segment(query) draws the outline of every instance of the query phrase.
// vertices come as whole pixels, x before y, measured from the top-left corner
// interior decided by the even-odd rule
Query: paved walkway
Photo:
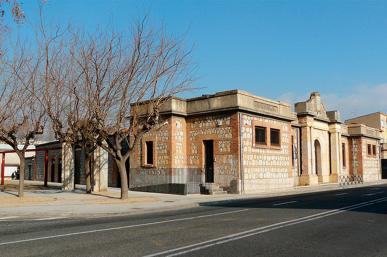
[[[359,185],[340,187],[336,184],[321,185],[317,186],[298,187],[289,190],[258,194],[238,195],[229,194],[227,195],[190,195],[186,196],[154,193],[137,192],[129,191],[129,199],[125,200],[119,200],[120,190],[116,188],[110,188],[107,192],[88,195],[79,189],[72,192],[67,192],[59,190],[57,184],[50,184],[50,189],[41,190],[42,186],[39,182],[26,182],[26,188],[27,190],[23,199],[19,199],[16,195],[17,194],[15,180],[6,186],[6,192],[0,192],[0,221],[4,221],[8,219],[43,219],[77,217],[89,217],[119,215],[126,215],[179,209],[195,207],[205,203],[210,204],[219,201],[223,201],[239,199],[260,198],[316,192],[335,190],[345,190],[345,188],[361,187],[382,184],[387,184],[387,179],[376,183],[367,183]]]

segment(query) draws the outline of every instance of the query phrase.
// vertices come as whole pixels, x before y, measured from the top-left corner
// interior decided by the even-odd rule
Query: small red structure
[[[32,152],[45,151],[44,166],[44,186],[47,186],[48,178],[48,152],[51,150],[58,150],[62,148],[58,147],[52,147],[54,148],[49,148],[33,149],[29,149],[25,151],[28,152]],[[5,175],[5,157],[7,153],[17,153],[13,150],[9,150],[5,151],[0,151],[0,152],[2,155],[1,174],[1,180],[0,184],[3,185],[4,185]],[[23,172],[25,171],[21,171],[19,172]]]

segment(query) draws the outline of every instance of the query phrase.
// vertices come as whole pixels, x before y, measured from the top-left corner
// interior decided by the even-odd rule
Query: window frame
[[[254,125],[254,133],[253,140],[254,146],[258,147],[263,146],[268,146],[268,132],[267,134],[268,127],[263,126],[259,125]],[[265,135],[264,133],[265,142],[263,143],[257,142],[257,128],[263,128],[264,130]]]
[[[270,131],[270,145],[271,147],[275,147],[276,148],[281,147],[281,130],[277,128],[272,128],[271,126]],[[272,141],[272,131],[277,131],[278,133],[278,144],[273,144]]]
[[[141,166],[144,168],[154,168],[156,167],[157,157],[157,153],[156,148],[157,140],[153,137],[145,137],[147,138],[143,138],[142,141],[141,148],[142,146],[141,153],[142,151],[141,158]],[[148,147],[147,143],[149,142],[152,142],[152,158],[153,162],[152,164],[148,163]]]
[[[267,149],[280,150],[282,149],[282,137],[281,139],[282,133],[282,127],[280,126],[271,126],[273,125],[262,121],[252,121],[252,126],[251,124],[252,130],[252,147],[255,148]],[[265,143],[261,142],[263,143],[256,142],[256,134],[257,128],[263,128],[265,131]],[[279,142],[278,146],[277,144],[271,144],[271,130],[273,129],[277,131],[278,131],[279,135],[278,136]]]
[[[154,164],[154,142],[151,140],[147,140],[149,141],[145,141],[145,164],[149,166],[153,166]],[[149,151],[149,149],[151,145],[151,149]],[[150,161],[151,159],[151,163]],[[150,155],[152,156],[149,156]]]
[[[372,156],[372,145],[371,144],[367,144],[367,154],[368,156]]]

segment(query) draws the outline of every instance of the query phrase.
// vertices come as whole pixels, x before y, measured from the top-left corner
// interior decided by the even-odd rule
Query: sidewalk
[[[49,189],[42,190],[39,182],[32,182],[28,181],[26,188],[25,196],[22,200],[16,196],[17,192],[15,184],[6,186],[8,191],[4,192],[0,192],[0,220],[4,220],[8,217],[16,217],[21,219],[81,217],[86,217],[84,218],[117,215],[125,215],[145,213],[196,207],[203,203],[214,203],[221,201],[255,198],[262,198],[278,196],[302,194],[306,193],[336,190],[343,189],[337,184],[332,184],[313,186],[297,187],[289,190],[258,194],[236,195],[232,194],[224,195],[190,195],[186,196],[155,193],[136,192],[130,191],[128,200],[119,200],[120,190],[116,188],[110,188],[107,192],[88,195],[79,189],[72,192],[67,192],[57,189],[55,184]],[[351,186],[346,186],[345,188],[363,187],[367,186],[376,185],[387,184],[387,179],[376,183],[367,183]]]

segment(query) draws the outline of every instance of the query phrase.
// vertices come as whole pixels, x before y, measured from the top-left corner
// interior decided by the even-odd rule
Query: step
[[[227,191],[222,191],[224,190],[220,191],[213,191],[209,193],[212,195],[220,195],[227,194]]]

